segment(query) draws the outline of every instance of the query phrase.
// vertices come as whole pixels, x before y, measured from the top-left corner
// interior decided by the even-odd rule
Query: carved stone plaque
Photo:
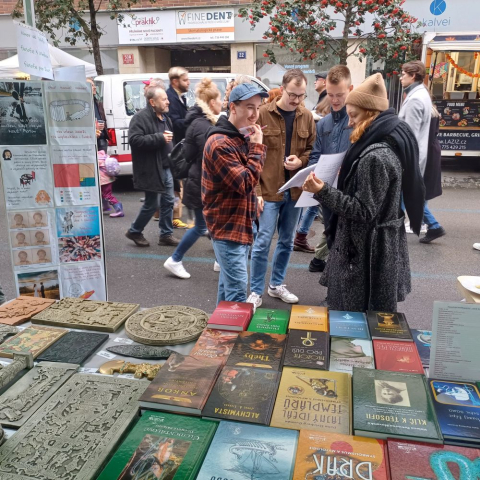
[[[42,311],[54,303],[55,303],[55,300],[35,297],[20,296],[12,301],[1,306],[0,307],[0,323],[11,325],[18,325],[23,323],[30,319],[34,315]]]
[[[128,357],[143,359],[149,359],[154,360],[165,359],[169,357],[171,353],[174,353],[174,351],[169,349],[160,347],[145,345],[116,345],[118,346],[107,347],[106,350],[116,354]]]
[[[19,331],[18,329],[12,326],[6,325],[0,325],[0,345],[4,340],[4,339],[10,336],[18,333]]]
[[[98,375],[75,374],[23,425],[21,429],[0,448],[0,480],[92,480],[100,470],[130,424],[138,414],[138,399],[150,383],[142,380],[130,380]]]
[[[64,298],[38,314],[32,318],[32,323],[37,324],[51,325],[109,332],[114,332],[122,325],[129,316],[136,312],[139,307],[139,304],[134,304],[88,300],[77,298]]]
[[[53,393],[61,387],[76,371],[80,365],[45,362],[41,362],[27,373],[0,397],[0,422],[3,426],[19,428],[27,421],[29,417],[43,405]]]
[[[133,373],[135,378],[141,379],[145,377],[149,380],[153,380],[160,369],[162,365],[158,364],[140,363],[142,364],[132,363],[120,360],[115,360],[104,363],[99,369],[99,372],[106,375],[114,375],[114,373],[124,374]]]
[[[34,359],[41,353],[60,338],[67,333],[67,329],[62,329],[37,326],[32,326],[25,329],[16,335],[8,339],[0,345],[0,357],[13,358],[14,353],[31,353]]]
[[[139,343],[150,345],[173,345],[187,343],[198,338],[206,326],[208,321],[208,315],[203,311],[195,308],[184,306],[160,306],[138,312],[127,320],[125,328],[127,334],[130,338]]]
[[[63,362],[78,364],[83,364],[102,344],[108,340],[109,334],[99,333],[78,332],[70,331],[57,342],[38,356],[38,361]]]
[[[31,369],[34,365],[33,358],[31,353],[14,353],[13,356],[13,361],[6,366],[0,365],[0,389],[4,387],[14,380],[18,373],[25,369]]]

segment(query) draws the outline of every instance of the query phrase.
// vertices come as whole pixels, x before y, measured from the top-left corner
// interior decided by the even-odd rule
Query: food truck
[[[424,37],[422,59],[428,68],[428,87],[433,100],[441,116],[439,140],[442,147],[442,155],[451,156],[480,156],[480,34],[471,33],[426,33]]]

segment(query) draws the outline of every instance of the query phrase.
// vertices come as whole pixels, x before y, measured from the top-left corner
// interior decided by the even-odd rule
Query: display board
[[[102,221],[95,132],[93,99],[90,84],[82,82],[0,81],[0,160],[7,216],[9,238],[16,286],[18,295],[58,299],[67,296],[107,300]]]

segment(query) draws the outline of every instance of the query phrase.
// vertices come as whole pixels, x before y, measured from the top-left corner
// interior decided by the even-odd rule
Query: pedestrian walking
[[[423,216],[424,188],[418,162],[418,146],[412,131],[389,107],[385,85],[380,73],[368,78],[348,95],[346,103],[350,126],[354,128],[351,137],[352,145],[347,152],[338,179],[337,189],[310,174],[302,189],[315,194],[314,198],[333,213],[326,233],[331,252],[326,268],[321,278],[321,284],[328,287],[327,303],[330,309],[336,310],[359,311],[374,310],[396,312],[398,301],[404,301],[411,288],[410,270],[403,211],[401,207],[402,194],[414,233],[419,235]]]
[[[150,245],[143,235],[143,231],[157,209],[159,205],[159,193],[160,195],[160,217],[159,226],[160,230],[159,245],[177,246],[180,241],[173,236],[173,211],[174,201],[173,180],[168,161],[168,156],[173,146],[173,138],[171,121],[166,114],[169,108],[169,102],[165,91],[160,87],[152,87],[147,90],[147,103],[146,107],[134,115],[129,125],[129,141],[132,153],[133,181],[135,189],[145,191],[145,200],[136,219],[126,233],[126,237],[134,241],[137,246],[146,247]]]
[[[185,120],[186,128],[186,133],[184,145],[184,152],[186,160],[191,164],[187,178],[184,183],[184,191],[183,201],[186,207],[193,211],[195,216],[195,225],[185,233],[172,256],[165,261],[164,267],[179,278],[188,279],[190,275],[183,266],[182,260],[185,254],[198,239],[207,232],[206,223],[203,214],[203,208],[201,194],[203,152],[207,138],[207,131],[217,123],[217,117],[221,113],[222,105],[221,92],[210,78],[205,78],[196,86],[196,104],[188,112]]]
[[[43,282],[40,282],[40,288],[41,296],[42,298],[46,298],[45,293],[45,288]]]
[[[406,63],[402,67],[402,71],[400,81],[404,90],[405,97],[399,113],[399,118],[405,121],[410,126],[414,133],[419,147],[419,164],[422,177],[426,172],[426,168],[429,150],[430,136],[429,137],[432,114],[432,102],[428,91],[423,82],[426,75],[426,70],[425,65],[419,60]],[[428,243],[445,235],[446,231],[435,218],[431,212],[426,201],[424,208],[424,222],[427,226],[427,231],[424,237],[420,238],[420,243]]]
[[[112,206],[114,211],[109,216],[113,218],[124,217],[123,207],[121,202],[117,199],[113,193],[113,182],[115,181],[115,177],[109,175],[106,166],[106,161],[108,157],[105,151],[102,150],[97,152],[102,200],[103,208],[103,212],[106,213],[111,210],[110,206]]]
[[[94,113],[96,124],[97,149],[98,151],[102,150],[107,152],[108,148],[108,134],[105,110],[104,111],[103,102],[99,101],[97,97],[97,91],[96,86],[92,78],[87,78],[87,82],[91,84],[93,99]]]
[[[351,129],[345,105],[346,98],[352,87],[350,70],[345,66],[336,66],[329,71],[326,78],[327,96],[330,100],[330,113],[320,120],[316,126],[316,138],[314,147],[310,155],[308,165],[315,165],[323,154],[335,154],[344,152],[349,148]],[[318,206],[307,208],[296,234],[294,242],[294,250],[316,254],[309,264],[309,270],[315,272],[323,272],[328,256],[328,248],[324,233],[315,249],[308,244],[307,235],[319,210]],[[322,213],[323,222],[326,227],[331,212],[326,209]]]
[[[257,214],[257,201],[255,189],[259,181],[266,155],[267,147],[262,144],[263,134],[260,126],[256,124],[262,99],[269,95],[265,92],[261,92],[252,84],[244,83],[232,89],[229,99],[229,119],[221,115],[214,128],[209,130],[204,152],[202,179],[202,194],[203,210],[208,230],[212,238],[216,258],[220,266],[217,302],[224,300],[242,302],[246,302],[248,278],[247,272],[248,252],[253,240],[253,223]]]
[[[258,124],[264,128],[264,143],[267,147],[267,156],[261,178],[257,188],[260,215],[258,233],[252,251],[250,294],[247,301],[258,307],[262,304],[262,296],[264,292],[269,252],[274,233],[278,229],[278,240],[273,257],[273,266],[267,294],[288,303],[298,303],[298,297],[289,291],[284,284],[288,264],[293,248],[293,242],[300,212],[300,209],[295,208],[295,204],[301,193],[301,188],[292,188],[281,194],[277,193],[280,187],[306,165],[315,140],[315,125],[312,114],[302,105],[306,97],[307,80],[301,69],[291,69],[285,73],[282,81],[281,94],[276,100],[261,107]]]

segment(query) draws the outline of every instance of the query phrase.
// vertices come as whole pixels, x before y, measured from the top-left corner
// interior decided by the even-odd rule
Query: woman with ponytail
[[[398,118],[393,109],[389,109],[386,89],[382,76],[378,73],[368,78],[348,95],[346,102],[349,124],[353,129],[351,136],[352,144],[346,154],[339,175],[337,189],[310,174],[302,188],[314,194],[314,198],[333,212],[326,231],[330,254],[326,269],[320,280],[321,284],[328,287],[327,301],[329,308],[336,310],[362,311],[371,310],[393,312],[397,311],[397,302],[403,301],[411,290],[410,270],[403,211],[401,207],[401,201],[403,197],[413,232],[419,235],[423,217],[424,187],[418,161],[419,149],[413,133],[409,126]]]
[[[179,278],[190,279],[190,275],[185,269],[182,262],[183,257],[188,250],[197,240],[201,236],[208,232],[202,211],[201,186],[203,150],[206,142],[206,134],[210,127],[216,124],[218,116],[221,112],[222,106],[221,94],[218,88],[210,78],[205,78],[196,86],[196,103],[188,112],[185,119],[186,131],[184,146],[184,151],[187,161],[192,164],[189,170],[187,178],[184,183],[183,204],[188,208],[194,211],[195,217],[195,224],[193,228],[187,230],[172,256],[165,261],[164,267]]]

